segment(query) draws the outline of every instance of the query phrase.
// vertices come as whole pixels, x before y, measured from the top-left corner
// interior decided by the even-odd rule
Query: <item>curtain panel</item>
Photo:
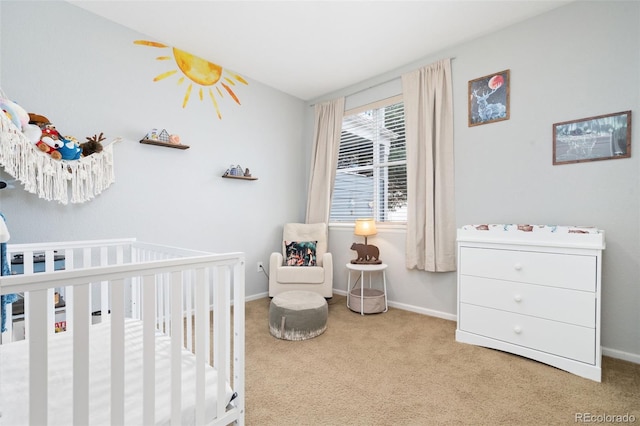
[[[315,105],[314,138],[306,213],[306,223],[328,223],[330,215],[331,201],[334,186],[341,136],[342,124],[344,112],[344,96],[335,100],[322,103]]]
[[[454,190],[453,115],[452,100],[451,59],[446,59],[402,75],[402,83],[405,113],[405,133],[407,148],[407,190],[408,196],[406,242],[406,267],[410,269],[414,268],[432,272],[443,272],[456,270]]]

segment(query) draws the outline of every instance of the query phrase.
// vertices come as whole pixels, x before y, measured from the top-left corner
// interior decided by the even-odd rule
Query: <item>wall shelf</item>
[[[240,176],[226,175],[221,176],[224,178],[236,179],[249,180],[255,180],[259,179],[257,177],[245,176]]]
[[[139,141],[139,142],[143,144],[147,144],[166,147],[177,149],[181,149],[184,150],[190,148],[190,146],[189,145],[179,144],[175,144],[167,143],[156,140],[147,139],[143,139]]]

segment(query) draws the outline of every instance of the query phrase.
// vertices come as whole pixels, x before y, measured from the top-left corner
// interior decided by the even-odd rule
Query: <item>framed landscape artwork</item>
[[[510,110],[510,70],[505,70],[469,81],[468,86],[468,123],[469,127],[505,120],[509,120]]]
[[[609,159],[626,158],[631,157],[631,111],[620,112],[558,123],[553,124],[553,164],[556,165]]]

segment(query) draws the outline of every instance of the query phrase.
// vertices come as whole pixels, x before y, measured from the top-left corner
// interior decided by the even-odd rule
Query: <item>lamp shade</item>
[[[354,234],[360,236],[368,236],[375,235],[377,232],[374,218],[367,218],[365,219],[356,219],[355,226]]]

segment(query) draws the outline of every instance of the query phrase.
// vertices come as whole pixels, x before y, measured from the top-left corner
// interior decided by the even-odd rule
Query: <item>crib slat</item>
[[[196,337],[195,341],[196,369],[196,392],[195,423],[199,425],[204,423],[205,416],[204,409],[204,398],[205,383],[204,379],[206,358],[205,355],[205,342],[202,337],[206,332],[206,328],[208,321],[207,305],[208,301],[205,297],[205,282],[204,269],[200,268],[196,270],[195,291],[195,305]]]
[[[111,416],[110,423],[113,425],[121,425],[125,424],[124,396],[125,390],[125,334],[124,330],[125,302],[125,290],[123,280],[119,279],[112,282],[111,291],[111,314],[110,318],[111,328],[111,393],[110,397],[111,401]]]
[[[186,304],[185,309],[187,321],[186,326],[186,348],[191,351],[193,350],[193,327],[192,320],[194,312],[193,311],[193,280],[192,271],[189,270],[184,272],[185,276],[186,289],[185,294],[186,300]]]
[[[102,281],[100,285],[101,293],[100,291],[101,296],[100,300],[101,304],[100,311],[101,309],[101,317],[103,321],[109,314],[109,285],[108,281]],[[108,247],[101,247],[100,252],[100,266],[108,266]]]
[[[55,292],[53,288],[47,290],[48,296],[48,300],[51,302],[47,304],[46,312],[47,318],[47,322],[50,326],[47,329],[49,334],[51,335],[55,334],[55,327],[52,325],[55,325],[55,302],[54,300],[55,296]]]
[[[78,285],[73,288],[73,310],[74,314],[73,335],[73,419],[74,425],[89,425],[89,343],[90,305],[90,284],[88,284]]]
[[[238,395],[234,403],[240,408],[237,422],[239,426],[244,425],[245,389],[245,321],[245,262],[243,257],[242,260],[234,265],[232,277],[233,283],[233,298],[234,302],[233,311],[234,322],[233,349],[234,368],[233,372],[234,376],[233,386]]]
[[[163,308],[163,314],[162,316],[164,324],[164,330],[168,332],[170,326],[171,320],[170,311],[171,313],[171,297],[170,299],[171,291],[171,279],[170,274],[166,274],[164,278],[165,282],[163,293],[165,297]]]
[[[153,275],[147,275],[143,276],[142,295],[143,336],[143,424],[147,425],[151,425],[155,424],[155,317],[156,313],[155,304],[155,281]]]
[[[162,327],[165,320],[164,317],[164,313],[163,309],[164,303],[164,279],[162,275],[156,277],[156,312],[157,312],[155,320],[157,329],[162,330]]]
[[[182,274],[180,271],[172,272],[171,279],[171,378],[171,425],[177,426],[182,423],[181,417],[182,375],[181,367],[183,342],[183,318],[182,314],[183,304]]]
[[[229,360],[228,355],[230,339],[226,325],[230,314],[227,299],[229,297],[227,289],[228,283],[228,267],[215,267],[214,270],[217,271],[217,280],[215,288],[215,304],[214,311],[215,315],[214,328],[215,328],[214,335],[216,339],[216,344],[214,347],[214,365],[217,370],[218,377],[217,386],[217,395],[224,395],[225,391],[229,368]],[[225,406],[219,402],[217,405],[217,410],[216,417],[221,417],[225,412]]]
[[[211,358],[213,355],[209,349],[211,344],[211,332],[212,332],[210,324],[211,321],[209,312],[211,308],[210,302],[211,298],[211,290],[212,278],[210,275],[212,274],[211,267],[203,270],[204,274],[203,279],[203,298],[205,301],[205,308],[204,312],[207,326],[206,326],[204,334],[204,347],[208,349],[204,351],[205,357],[205,361],[207,364],[214,365]]]
[[[48,291],[44,289],[29,292],[29,305],[30,319],[28,327],[29,337],[29,420],[30,425],[46,425],[48,414],[48,344],[47,319]]]
[[[65,270],[74,270],[74,253],[72,249],[65,249]],[[73,331],[74,323],[73,325],[74,320],[73,309],[65,309],[65,319],[67,322],[67,331],[71,332]],[[67,286],[65,290],[65,301],[68,306],[73,306],[73,293],[72,286]]]
[[[25,275],[34,273],[33,255],[33,251],[29,251],[25,250],[23,253],[23,272]]]

